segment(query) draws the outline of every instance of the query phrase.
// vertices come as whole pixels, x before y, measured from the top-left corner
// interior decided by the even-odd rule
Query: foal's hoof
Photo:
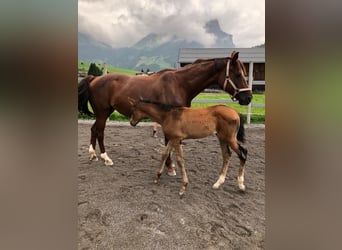
[[[246,188],[247,187],[243,184],[239,184],[239,190],[243,192],[245,192]]]
[[[168,167],[167,171],[167,175],[170,176],[176,176],[176,172],[175,167],[172,163],[172,166]]]
[[[184,191],[180,191],[179,194],[180,198],[182,199],[184,196],[185,192]]]
[[[215,189],[219,189],[220,185],[219,183],[214,183],[216,184],[213,184],[212,188]]]

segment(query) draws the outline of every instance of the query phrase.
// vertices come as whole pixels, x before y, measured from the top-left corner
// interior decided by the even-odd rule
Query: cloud
[[[177,0],[132,0],[128,1],[116,0],[78,0],[78,31],[87,34],[96,40],[114,47],[124,47],[132,45],[150,33],[155,33],[161,35],[167,39],[176,36],[189,41],[196,41],[208,47],[214,43],[213,36],[205,32],[204,26],[206,22],[212,19],[217,19],[223,31],[232,34],[234,42],[237,47],[248,47],[260,44],[265,42],[265,2],[258,0],[243,1],[235,0],[222,0],[218,1],[198,0],[189,0],[185,1]]]

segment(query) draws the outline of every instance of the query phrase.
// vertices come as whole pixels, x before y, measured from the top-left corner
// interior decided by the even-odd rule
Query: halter
[[[246,91],[251,91],[251,87],[238,89],[234,83],[230,78],[229,74],[230,58],[228,58],[227,66],[226,71],[226,78],[224,82],[223,89],[224,91],[228,91],[226,90],[228,81],[234,90],[234,93],[231,98],[233,101],[237,101],[236,97],[235,97],[238,93]]]

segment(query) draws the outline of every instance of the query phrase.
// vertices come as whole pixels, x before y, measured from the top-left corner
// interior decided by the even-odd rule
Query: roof
[[[244,62],[248,62],[265,63],[265,48],[181,48],[179,51],[178,63],[190,63],[194,62],[198,58],[206,59],[211,58],[216,58],[227,57],[231,55],[232,51],[236,51],[239,52],[239,57],[240,61]]]

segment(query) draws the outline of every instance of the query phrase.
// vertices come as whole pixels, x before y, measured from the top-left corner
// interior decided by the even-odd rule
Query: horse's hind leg
[[[95,149],[96,145],[96,137],[97,139],[96,132],[96,120],[95,123],[92,125],[91,130],[91,136],[89,149],[90,159],[91,160],[97,161],[98,159],[98,157],[97,157]]]
[[[96,119],[96,134],[98,141],[100,149],[101,155],[100,155],[102,159],[103,159],[106,166],[113,165],[113,161],[110,159],[105,150],[104,141],[104,132],[106,121],[109,116],[113,111],[113,109],[109,110],[108,110],[100,116],[97,116]]]
[[[231,154],[231,152],[226,142],[220,141],[220,144],[222,153],[222,157],[223,161],[220,175],[217,181],[216,182],[213,186],[214,189],[218,189],[224,182],[226,177],[229,165]]]
[[[240,160],[240,164],[238,176],[238,185],[240,190],[245,191],[246,188],[244,184],[244,176],[245,164],[247,157],[247,153],[249,152],[236,141],[231,144],[232,149],[236,152]]]

